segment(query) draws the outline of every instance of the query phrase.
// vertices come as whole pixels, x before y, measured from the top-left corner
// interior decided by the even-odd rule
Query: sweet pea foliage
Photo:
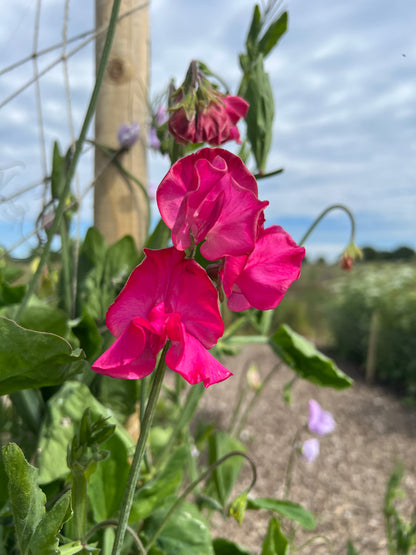
[[[125,286],[107,312],[106,325],[117,339],[113,344],[93,365],[93,371],[117,378],[134,379],[143,378],[152,372],[156,364],[157,355],[169,339],[171,344],[166,354],[166,363],[169,368],[179,373],[192,385],[202,381],[205,387],[228,378],[232,374],[208,352],[216,343],[223,333],[224,327],[219,310],[217,292],[204,270],[193,260],[185,258],[185,254],[172,247],[167,249],[153,250],[145,249],[145,259],[131,274]]]

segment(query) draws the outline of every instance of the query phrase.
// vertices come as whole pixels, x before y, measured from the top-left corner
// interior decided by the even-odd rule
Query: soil
[[[347,554],[347,540],[351,540],[359,555],[388,554],[383,515],[383,501],[387,482],[396,463],[402,460],[405,470],[402,486],[406,496],[396,505],[409,521],[412,509],[416,504],[416,409],[408,406],[384,389],[373,385],[369,386],[357,378],[352,388],[341,391],[321,388],[302,380],[297,381],[293,389],[291,406],[287,407],[282,398],[283,387],[293,376],[293,372],[284,366],[273,377],[264,389],[239,435],[257,465],[258,480],[250,495],[254,497],[271,497],[283,499],[286,468],[296,433],[308,421],[308,399],[316,399],[324,409],[332,413],[336,421],[336,430],[320,439],[320,456],[312,463],[296,457],[289,498],[313,512],[319,523],[314,532],[305,532],[300,528],[296,528],[295,545],[298,547],[313,537],[318,537],[302,549],[303,554]],[[211,387],[203,399],[200,416],[214,419],[220,429],[227,429],[248,366],[255,361],[263,379],[278,360],[267,345],[252,345],[225,362],[235,375],[226,381]],[[248,511],[241,527],[232,518],[224,519],[214,517],[212,533],[214,537],[225,537],[244,546],[254,554],[260,554],[270,514],[265,511]],[[236,493],[241,492],[252,480],[248,467],[241,477]],[[338,364],[346,373],[356,378],[354,369]],[[305,430],[301,439],[313,437]]]

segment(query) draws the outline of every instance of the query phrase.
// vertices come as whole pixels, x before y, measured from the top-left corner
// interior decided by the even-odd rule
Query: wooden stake
[[[97,106],[95,122],[95,139],[97,143],[118,149],[117,133],[121,124],[138,122],[140,127],[140,137],[138,142],[119,158],[122,165],[147,188],[146,146],[148,133],[148,113],[147,100],[149,77],[149,23],[148,7],[144,1],[142,7],[119,21]],[[108,158],[96,147],[95,156],[95,174],[97,178],[94,196],[94,224],[104,236],[109,245],[125,235],[131,234],[140,249],[145,242],[148,223],[147,202],[144,194],[134,182],[125,178],[113,164],[108,164]],[[113,0],[96,0],[96,28],[100,28],[108,23]],[[121,4],[120,15],[138,6],[137,0],[123,0]],[[105,35],[101,34],[96,41],[96,62],[100,59]]]

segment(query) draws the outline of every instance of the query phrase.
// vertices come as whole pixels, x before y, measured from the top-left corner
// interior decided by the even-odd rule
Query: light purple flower
[[[158,150],[160,147],[160,141],[157,135],[157,133],[156,129],[152,127],[151,129],[150,127],[149,135],[148,139],[150,147],[154,149],[154,150]]]
[[[139,137],[139,125],[136,121],[131,124],[127,124],[123,123],[120,127],[118,131],[118,140],[120,147],[124,147],[127,148],[133,146],[137,141]]]
[[[320,435],[325,435],[333,431],[335,427],[335,422],[333,417],[331,413],[323,410],[317,401],[311,399],[309,402],[309,412],[308,427],[311,432]]]
[[[318,439],[312,438],[305,441],[304,442],[301,447],[301,454],[302,458],[308,462],[313,462],[318,456],[320,451],[320,447]]]
[[[166,108],[164,106],[160,106],[157,110],[155,116],[155,121],[158,126],[162,125],[168,120],[168,116]]]

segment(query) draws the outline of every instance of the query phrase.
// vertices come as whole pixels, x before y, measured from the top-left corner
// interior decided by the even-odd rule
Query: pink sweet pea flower
[[[311,399],[309,402],[309,412],[308,427],[311,432],[320,435],[325,435],[333,431],[335,427],[335,422],[333,417],[331,413],[323,410],[317,401]]]
[[[228,300],[228,307],[233,311],[238,312],[252,307],[262,310],[274,309],[280,303],[288,289],[294,280],[298,279],[302,261],[305,255],[305,249],[297,245],[286,231],[280,226],[274,225],[265,229],[260,226],[255,246],[250,254],[241,256],[226,256],[222,266],[219,271],[222,281],[224,293]]]
[[[94,371],[116,378],[133,379],[140,379],[151,373],[155,366],[158,352],[162,349],[168,339],[172,343],[166,354],[166,366],[182,375],[191,385],[201,382],[207,387],[227,378],[232,374],[208,352],[217,342],[223,333],[224,328],[219,309],[217,292],[204,271],[194,260],[185,259],[185,254],[172,247],[159,250],[144,249],[146,256],[142,263],[134,269],[124,288],[108,310],[106,318],[107,326],[116,339],[112,346],[98,358],[92,367]]]
[[[223,149],[204,148],[179,160],[173,165],[160,184],[157,193],[157,203],[163,220],[172,231],[172,240],[175,247],[180,250],[184,250],[205,240],[201,247],[201,253],[207,260],[216,260],[226,255],[238,256],[250,253],[254,247],[260,218],[267,201],[261,202],[258,198],[258,192],[256,180],[239,157]]]
[[[320,447],[318,439],[312,438],[303,442],[303,443],[300,449],[302,457],[309,462],[313,462],[318,456],[320,451]]]
[[[209,102],[207,106],[201,108],[196,101],[194,108],[188,115],[186,110],[181,106],[182,98],[180,94],[177,98],[178,108],[175,109],[175,105],[171,108],[172,112],[169,119],[169,131],[174,137],[177,142],[182,144],[193,143],[207,143],[214,146],[219,146],[230,140],[234,140],[241,145],[240,135],[236,125],[238,121],[246,116],[249,105],[243,98],[236,96],[226,96],[216,92],[216,99]]]

